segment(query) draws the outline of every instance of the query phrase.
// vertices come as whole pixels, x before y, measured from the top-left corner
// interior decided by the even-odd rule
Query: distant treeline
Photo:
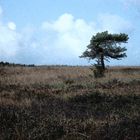
[[[0,66],[16,66],[29,67],[34,67],[36,65],[32,64],[28,65],[24,64],[18,64],[6,62],[1,61],[0,64]]]
[[[52,65],[54,64],[50,65],[42,65],[28,64],[30,65],[24,64],[18,64],[6,62],[1,61],[0,64],[0,66],[16,66],[29,67],[37,67],[35,66],[40,67],[90,67],[87,65],[60,65],[62,64],[58,65],[56,64]]]

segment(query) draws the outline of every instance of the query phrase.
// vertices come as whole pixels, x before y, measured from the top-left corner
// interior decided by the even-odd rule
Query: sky
[[[127,44],[121,44],[127,48],[127,57],[121,60],[110,60],[110,63],[105,64],[112,65],[127,65],[140,66],[140,35],[139,37],[140,29],[140,0],[0,0],[0,61],[15,63],[27,64],[46,65],[89,65],[95,62],[93,61],[89,62],[87,59],[79,58],[86,49],[89,43],[92,36],[98,32],[102,32],[107,30],[110,33],[125,33],[129,35],[129,39]]]

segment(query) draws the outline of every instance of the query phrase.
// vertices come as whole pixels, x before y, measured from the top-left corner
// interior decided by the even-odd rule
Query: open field
[[[91,70],[87,67],[78,67],[52,66],[36,67],[6,66],[4,67],[0,66],[0,140],[45,140],[87,140],[100,140],[104,139],[109,140],[136,140],[140,139],[140,67],[115,67],[109,68],[106,72],[106,77],[98,79],[95,79]]]

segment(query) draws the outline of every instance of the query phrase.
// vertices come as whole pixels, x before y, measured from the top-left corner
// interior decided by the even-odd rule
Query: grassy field
[[[46,66],[42,67],[34,67],[8,66],[2,67],[1,65],[0,70],[0,140],[73,140],[136,140],[140,140],[140,67],[112,67],[107,69],[105,78],[95,79],[91,70],[87,67]]]

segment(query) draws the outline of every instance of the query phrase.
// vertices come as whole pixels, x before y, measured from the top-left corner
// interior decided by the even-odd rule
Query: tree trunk
[[[103,53],[101,53],[101,63],[103,70],[105,70],[104,57]]]

